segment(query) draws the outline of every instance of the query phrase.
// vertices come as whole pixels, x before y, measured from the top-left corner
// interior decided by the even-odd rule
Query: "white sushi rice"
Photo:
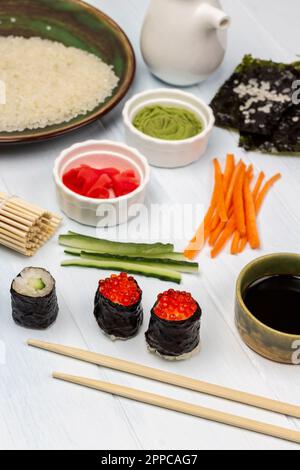
[[[13,290],[19,294],[24,295],[34,298],[48,296],[46,295],[50,294],[54,287],[54,280],[50,273],[43,269],[39,268],[25,268],[17,278],[13,282],[12,286]],[[44,289],[36,290],[30,285],[30,281],[34,279],[41,279],[45,285]]]
[[[121,337],[116,337],[118,336],[108,334],[102,330],[105,336],[110,339],[110,340],[114,342],[119,341],[124,341],[124,342],[129,340],[135,337],[136,335],[136,334],[127,338]]]
[[[153,348],[148,345],[147,345],[149,352],[153,353],[166,360],[173,362],[179,361],[183,361],[189,359],[195,355],[200,351],[201,347],[200,343],[194,350],[188,353],[183,354],[178,356],[174,356],[164,355],[160,353],[154,348]]]
[[[9,132],[22,131],[26,129],[36,129],[67,122],[80,115],[84,115],[91,111],[110,97],[119,80],[114,71],[112,66],[106,64],[99,58],[92,54],[73,47],[67,47],[60,43],[33,37],[28,39],[21,37],[0,37],[0,56],[1,60],[0,73],[0,80],[6,96],[0,102],[0,132]],[[4,100],[5,104],[1,104]]]

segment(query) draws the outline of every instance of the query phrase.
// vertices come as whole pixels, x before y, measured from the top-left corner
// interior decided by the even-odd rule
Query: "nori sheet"
[[[15,291],[11,285],[11,295],[12,313],[15,323],[22,327],[40,330],[46,329],[52,324],[54,323],[57,317],[59,309],[57,299],[54,279],[54,286],[51,292],[47,295],[43,297],[32,297],[20,294]]]
[[[278,126],[270,136],[264,136],[246,133],[241,133],[240,137],[239,146],[248,151],[253,151],[258,150],[265,153],[277,154],[282,153],[300,154],[300,106],[294,106],[285,112]]]
[[[199,305],[194,315],[186,320],[180,321],[170,321],[159,318],[154,312],[157,302],[152,309],[148,330],[145,334],[147,344],[158,353],[163,356],[167,356],[176,358],[194,351],[200,343],[200,321],[202,313],[201,309]]]
[[[135,304],[133,306],[127,307],[114,303],[102,295],[97,288],[94,305],[94,315],[100,328],[109,336],[113,336],[119,339],[130,339],[136,335],[143,322],[143,311],[141,303],[142,299],[142,293],[139,301]]]
[[[272,135],[273,130],[277,127],[283,115],[292,104],[292,84],[300,76],[297,72],[297,67],[300,67],[300,63],[288,64],[287,65],[264,60],[255,59],[250,55],[246,55],[241,63],[219,91],[211,103],[216,119],[216,124],[221,127],[236,129],[240,131],[262,135]],[[255,80],[261,85],[264,83],[270,83],[270,91],[287,96],[290,100],[276,102],[268,100],[264,102],[260,101],[256,102],[251,105],[251,116],[244,116],[242,108],[251,97],[249,93],[245,97],[241,97],[233,90],[241,84],[248,84],[250,80]],[[264,111],[264,107],[269,104],[271,107],[271,112]]]

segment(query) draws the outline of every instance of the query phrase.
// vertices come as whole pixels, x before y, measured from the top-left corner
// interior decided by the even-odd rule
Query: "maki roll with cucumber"
[[[13,281],[11,287],[11,291],[12,313],[14,321],[21,326],[34,329],[46,329],[56,320],[59,310],[58,306],[54,279],[49,272],[41,268],[36,268],[30,267],[23,270]]]
[[[200,323],[202,312],[200,307],[190,293],[177,291],[171,289],[158,296],[157,301],[152,310],[148,331],[146,333],[146,340],[149,350],[169,360],[181,360],[189,358],[200,349]]]
[[[143,310],[141,304],[142,296],[142,292],[139,286],[133,277],[126,274],[128,273],[122,273],[118,275],[113,274],[108,278],[99,282],[99,287],[96,292],[94,314],[98,324],[105,334],[114,340],[119,339],[127,340],[135,336],[143,322]]]

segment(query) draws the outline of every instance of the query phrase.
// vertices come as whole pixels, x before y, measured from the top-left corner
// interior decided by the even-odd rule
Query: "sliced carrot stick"
[[[191,260],[195,258],[202,249],[206,241],[210,231],[211,220],[213,216],[217,206],[218,196],[218,188],[215,182],[213,194],[211,199],[210,206],[202,222],[198,228],[194,236],[189,243],[184,252],[185,257]]]
[[[208,236],[209,232],[207,228],[210,224],[211,218],[215,210],[216,204],[214,200],[213,200],[211,205],[202,223],[201,223],[194,236],[189,243],[184,252],[185,257],[192,260],[197,256],[204,246]]]
[[[266,182],[263,188],[258,195],[256,200],[255,202],[256,212],[258,213],[268,192],[275,183],[280,179],[281,179],[281,174],[279,173],[275,175],[270,179]]]
[[[260,172],[260,174],[259,175],[253,191],[253,196],[255,202],[256,200],[258,195],[261,188],[261,186],[265,177],[265,176],[264,172]]]
[[[247,176],[246,174],[243,191],[244,192],[245,208],[245,213],[247,232],[247,238],[252,249],[258,249],[260,246],[260,241],[257,226],[256,215],[255,202],[254,204],[253,194],[251,193],[248,174]]]
[[[242,169],[238,176],[234,190],[233,198],[234,212],[237,228],[241,235],[242,236],[246,235],[246,227],[245,216],[244,203],[243,190],[246,173],[246,168],[245,164],[242,164]]]
[[[241,160],[240,160],[234,171],[227,193],[226,192],[225,204],[227,211],[230,207],[233,199],[233,195],[235,186],[240,174],[245,166]]]
[[[189,259],[192,260],[197,256],[204,246],[206,239],[205,241],[205,237],[204,230],[205,222],[203,221],[197,230],[196,233],[189,243],[184,251],[184,256]]]
[[[247,169],[247,176],[248,176],[250,183],[252,180],[254,175],[253,174],[253,164],[250,164]]]
[[[259,192],[263,181],[265,177],[265,176],[264,172],[260,172],[256,183],[253,192],[253,200],[255,201]],[[238,253],[242,253],[247,245],[248,241],[247,236],[243,236],[245,237],[240,238]]]
[[[236,167],[234,169],[231,178],[230,182],[228,183],[227,192],[226,190],[225,205],[227,211],[228,211],[231,205],[235,183],[238,177],[240,172],[242,169],[242,161],[240,160]],[[213,231],[217,229],[218,225],[220,222],[220,218],[217,212],[213,217],[211,224],[211,231]]]
[[[238,230],[237,229],[234,233],[234,235],[232,241],[231,250],[231,254],[234,255],[238,254],[240,241],[240,234]]]
[[[235,168],[235,158],[233,154],[228,154],[227,157],[226,161],[226,165],[224,175],[224,188],[225,194],[227,193]]]
[[[216,159],[214,159],[213,164],[214,164],[216,185],[218,189],[218,194],[217,211],[220,218],[222,222],[227,222],[228,220],[227,211],[225,206],[224,191],[224,182],[222,172],[219,161]]]
[[[225,228],[222,233],[213,249],[211,251],[211,257],[214,258],[222,251],[227,242],[235,231],[236,227],[235,217],[233,215],[230,220],[227,223]]]
[[[242,167],[242,161],[240,160],[236,167],[234,157],[232,154],[229,154],[227,158],[229,159],[229,163],[230,164],[226,163],[226,168],[224,178],[225,200],[225,205],[227,212],[229,209],[231,204],[233,193],[235,183],[240,171]],[[211,231],[216,230],[220,222],[220,218],[217,212],[213,217],[211,224]],[[226,169],[228,174],[229,172],[228,167],[234,165],[231,176],[230,180],[226,182]]]
[[[247,245],[248,241],[247,237],[244,237],[240,239],[239,248],[238,253],[242,253]]]
[[[253,192],[251,192],[250,183],[253,178],[253,165],[246,166],[241,160],[236,166],[233,154],[228,154],[227,156],[225,172],[223,177],[220,165],[217,159],[214,160],[215,174],[215,181],[213,193],[209,208],[195,235],[188,245],[185,251],[185,256],[190,259],[194,259],[201,250],[209,237],[210,246],[213,246],[211,253],[212,258],[216,257],[223,249],[229,239],[233,236],[231,248],[231,252],[236,253],[241,253],[249,242],[252,248],[258,248],[260,243],[257,225],[256,217],[270,188],[281,178],[280,174],[275,175],[262,186],[265,176],[264,172],[260,172],[254,187]]]
[[[218,226],[220,222],[220,218],[217,212],[216,212],[213,217],[211,222],[210,231],[211,232],[215,230]]]
[[[211,231],[209,238],[209,245],[213,247],[215,244],[218,238],[222,232],[226,225],[226,223],[219,221],[219,223],[215,229]],[[230,219],[233,214],[233,208],[231,207],[228,214]]]
[[[225,173],[223,180],[223,186],[225,195],[226,193],[226,188],[228,189],[234,170],[235,165],[234,160],[234,156],[230,153],[227,158]],[[214,215],[211,222],[210,228],[210,232],[216,230],[220,222],[220,218],[219,211],[217,211]],[[227,211],[230,208],[225,206]],[[232,173],[231,170],[231,166],[234,165],[232,169]],[[231,177],[230,175],[231,172]]]
[[[216,228],[211,232],[209,239],[209,244],[212,248],[214,246],[220,235],[224,229],[226,225],[226,223],[220,221]]]

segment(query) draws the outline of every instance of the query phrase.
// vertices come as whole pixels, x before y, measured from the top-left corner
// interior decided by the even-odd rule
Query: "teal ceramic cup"
[[[287,334],[273,329],[264,324],[256,318],[253,312],[249,311],[244,302],[244,296],[247,289],[252,283],[266,276],[279,275],[289,275],[300,276],[300,254],[280,253],[269,255],[256,259],[245,267],[240,274],[237,281],[236,290],[235,322],[241,337],[246,344],[253,350],[262,356],[276,362],[296,365],[300,365],[300,335]],[[300,314],[300,305],[299,307],[299,316]]]

